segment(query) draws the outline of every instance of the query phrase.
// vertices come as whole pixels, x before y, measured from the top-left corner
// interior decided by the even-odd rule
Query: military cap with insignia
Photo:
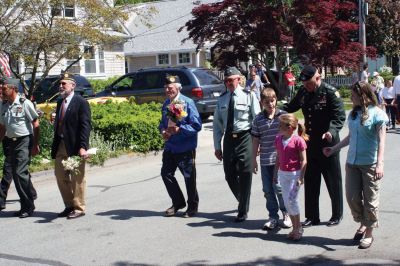
[[[299,77],[300,81],[307,81],[313,77],[317,71],[317,68],[311,65],[308,65],[303,68]]]
[[[18,79],[7,77],[1,77],[0,80],[0,84],[3,85],[9,85],[14,86],[18,88],[20,85],[20,80]]]
[[[225,78],[227,78],[234,75],[239,75],[240,77],[241,73],[236,67],[229,67],[225,70],[224,74]]]
[[[168,85],[174,83],[180,83],[180,81],[179,76],[168,75],[167,73],[165,80],[165,85]]]
[[[60,80],[66,80],[73,81],[75,84],[76,82],[73,74],[66,72],[62,73],[60,76]]]

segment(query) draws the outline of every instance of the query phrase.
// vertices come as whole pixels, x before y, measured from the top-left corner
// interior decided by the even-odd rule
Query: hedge
[[[161,116],[161,104],[157,103],[144,104],[138,105],[132,101],[121,103],[108,103],[99,105],[91,104],[92,118],[92,128],[90,142],[92,147],[98,148],[98,154],[95,159],[95,164],[101,164],[116,151],[130,151],[145,152],[161,150],[164,142],[158,131],[158,126]],[[41,165],[44,159],[51,160],[51,146],[54,132],[53,125],[43,118],[40,122],[40,136],[39,143],[41,151],[39,155],[32,158],[32,165]],[[0,168],[2,169],[4,161],[3,150],[1,146],[0,153]],[[0,171],[1,176],[3,171]]]

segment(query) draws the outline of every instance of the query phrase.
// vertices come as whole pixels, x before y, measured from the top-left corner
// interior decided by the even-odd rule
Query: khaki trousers
[[[62,163],[62,161],[68,158],[64,142],[61,141],[58,148],[55,161],[55,174],[57,181],[58,186],[66,208],[73,208],[78,211],[85,212],[85,197],[86,189],[85,166],[85,162],[83,159],[79,167],[79,173],[75,174],[70,171],[64,170]]]
[[[345,185],[347,201],[351,211],[354,221],[358,222],[368,227],[378,227],[378,216],[379,196],[380,180],[375,180],[375,170],[376,166],[375,164],[369,165],[358,165],[346,164],[346,183]]]

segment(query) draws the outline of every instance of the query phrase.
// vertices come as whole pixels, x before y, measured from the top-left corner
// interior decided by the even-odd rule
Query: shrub
[[[93,129],[103,136],[105,141],[109,141],[113,143],[113,149],[128,149],[140,152],[147,152],[151,150],[160,150],[163,146],[163,141],[158,130],[158,126],[161,116],[161,105],[157,103],[144,104],[138,105],[134,103],[125,103],[115,104],[113,103],[105,105],[91,105],[92,113]]]
[[[350,98],[351,94],[350,87],[346,86],[341,86],[338,90],[340,94],[341,98],[346,98],[346,99]]]

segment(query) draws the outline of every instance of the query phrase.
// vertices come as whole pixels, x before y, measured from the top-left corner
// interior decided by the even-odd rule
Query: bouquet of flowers
[[[77,174],[79,174],[79,167],[82,160],[83,159],[79,156],[71,156],[73,157],[69,157],[65,160],[62,160],[61,164],[62,163],[64,170],[69,171],[76,175]],[[92,148],[86,151],[89,157],[93,155],[96,155],[97,151],[97,148]]]
[[[167,106],[166,117],[169,119],[168,124],[169,128],[171,126],[175,126],[177,122],[182,120],[183,119],[187,116],[187,112],[184,110],[185,104],[185,103],[178,100],[174,100]]]
[[[75,174],[79,174],[79,166],[81,162],[81,157],[77,156],[71,156],[73,157],[69,157],[65,160],[62,160],[62,163],[64,170],[69,171]]]

